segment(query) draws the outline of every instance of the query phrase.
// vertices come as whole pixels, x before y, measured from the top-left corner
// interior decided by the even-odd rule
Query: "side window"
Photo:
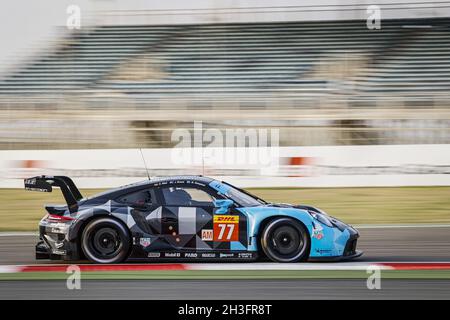
[[[151,189],[143,189],[145,190],[140,190],[120,197],[116,200],[119,202],[127,204],[130,206],[145,206],[150,205],[156,203],[155,194],[153,190]]]
[[[175,206],[214,206],[214,198],[206,192],[200,189],[195,188],[191,187],[167,187],[161,189],[166,205]]]

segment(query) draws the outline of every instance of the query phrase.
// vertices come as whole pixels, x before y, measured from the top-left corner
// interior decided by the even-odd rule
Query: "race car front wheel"
[[[128,255],[130,247],[130,238],[128,230],[120,222],[110,218],[100,218],[92,221],[87,225],[82,234],[81,247],[85,255],[90,261],[98,263],[118,263],[124,261]]]
[[[295,262],[307,260],[309,254],[310,240],[306,228],[299,222],[291,218],[278,218],[269,222],[264,228],[260,238],[262,250],[269,259],[276,262]]]

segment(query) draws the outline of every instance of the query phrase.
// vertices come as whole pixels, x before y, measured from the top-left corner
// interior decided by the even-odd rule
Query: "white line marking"
[[[22,236],[38,236],[40,235],[36,232],[0,232],[0,237],[5,237]]]
[[[313,263],[296,263],[288,264],[266,263],[238,263],[234,264],[228,263],[207,263],[203,264],[183,264],[185,270],[220,271],[290,271],[288,270],[297,271],[344,271],[367,270],[368,267],[373,266],[379,267],[380,269],[387,270],[394,269],[392,267],[375,263],[344,263],[346,264],[332,263],[321,264]],[[0,267],[0,273],[14,273],[21,272],[26,265],[5,265]],[[56,266],[62,266],[58,265],[46,264],[48,265],[28,265],[31,266],[43,266],[47,267]],[[132,271],[134,270],[127,265],[127,271]],[[114,273],[114,271],[105,271]],[[140,264],[136,264],[137,268]],[[117,268],[121,268],[119,264]]]
[[[359,229],[381,229],[386,228],[384,229],[403,228],[449,228],[450,224],[398,224],[400,225],[392,224],[388,224],[384,225],[380,224],[364,224],[360,225],[353,225],[354,228]],[[38,232],[19,232],[21,231],[16,232],[12,231],[13,232],[0,232],[0,237],[25,236],[39,236]]]
[[[332,263],[289,263],[285,264],[273,263],[192,263],[182,264],[185,270],[212,271],[298,271],[364,271],[371,267],[377,267],[383,270],[394,270],[397,268],[391,265],[399,264],[403,264],[407,265],[415,262],[407,262],[403,261],[401,262],[354,262]],[[27,265],[4,265],[5,266],[0,266],[0,273],[14,273],[21,272]],[[38,264],[29,266],[37,267],[42,266],[48,267],[55,266],[63,266],[60,264]],[[419,261],[418,264],[425,265],[430,264],[430,266],[437,265],[440,263],[438,262],[427,262]],[[128,271],[133,271],[131,265],[125,266]],[[114,273],[114,269],[106,272]],[[136,264],[136,267],[138,267],[143,264]],[[116,266],[120,269],[120,265]],[[442,263],[449,263],[447,262],[440,262]]]
[[[0,266],[0,273],[13,273],[20,272],[22,269],[22,267],[18,266]]]
[[[248,264],[215,264],[212,263],[208,264],[185,264],[185,267],[189,270],[224,270],[222,271],[231,270],[268,270],[266,271],[273,270],[317,270],[322,271],[327,270],[331,271],[344,270],[367,270],[368,267],[373,266],[381,267],[379,269],[393,269],[390,266],[380,265],[376,263],[328,263],[324,264],[312,263],[302,263],[284,264],[270,263]]]
[[[359,229],[382,229],[405,228],[449,228],[450,224],[409,224],[397,225],[393,224],[389,225],[388,224],[384,225],[374,224],[373,225],[369,224],[364,224],[362,225],[353,225],[354,228]],[[3,237],[22,236],[39,236],[38,232],[0,232],[0,237],[5,236]]]

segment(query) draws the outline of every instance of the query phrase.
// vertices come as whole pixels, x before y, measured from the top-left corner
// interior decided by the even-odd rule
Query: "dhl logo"
[[[214,218],[214,223],[224,223],[222,222],[229,223],[238,223],[239,221],[239,216],[224,215],[224,216],[219,215],[215,215]]]

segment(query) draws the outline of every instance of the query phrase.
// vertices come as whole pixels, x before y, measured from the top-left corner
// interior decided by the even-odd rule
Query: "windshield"
[[[229,186],[229,190],[225,193],[225,195],[240,205],[244,207],[247,207],[258,206],[265,203],[264,201],[258,198],[253,196],[247,192],[243,191],[228,184],[226,185]]]

